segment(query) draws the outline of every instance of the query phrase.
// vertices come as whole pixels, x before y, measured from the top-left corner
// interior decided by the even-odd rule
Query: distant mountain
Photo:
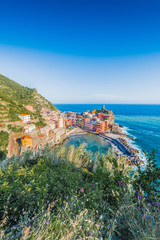
[[[34,110],[34,114],[40,112],[41,109],[44,108],[51,110],[55,110],[56,112],[57,108],[54,105],[38,93],[36,89],[25,87],[10,79],[0,74],[0,122],[7,121],[15,121],[19,120],[18,115],[19,114],[25,113],[33,115],[33,113],[24,106],[28,105],[32,106]]]

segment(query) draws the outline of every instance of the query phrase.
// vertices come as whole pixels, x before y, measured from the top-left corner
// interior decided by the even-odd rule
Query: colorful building
[[[103,113],[98,113],[97,116],[99,118],[101,118],[103,115]]]
[[[56,142],[57,143],[61,141],[62,137],[66,134],[66,129],[64,128],[57,128],[51,131],[55,134],[53,136],[54,142]]]
[[[94,126],[95,132],[101,133],[105,131],[105,122],[101,121],[97,122]]]
[[[30,120],[30,115],[26,114],[20,114],[19,117],[24,123],[27,122],[31,121]]]
[[[76,126],[76,123],[77,119],[76,118],[72,118],[72,125],[75,126]]]
[[[56,127],[59,128],[63,128],[64,126],[64,121],[61,117],[57,120],[56,125]]]
[[[94,129],[94,122],[93,121],[89,121],[85,123],[84,124],[84,128],[89,131],[93,131]]]
[[[26,135],[22,137],[21,140],[22,147],[25,147],[32,146],[32,137],[28,136],[30,135]]]
[[[48,137],[49,135],[50,130],[52,130],[50,126],[48,125],[42,128],[40,128],[40,133]]]
[[[26,133],[34,131],[36,129],[35,124],[29,124],[25,126],[24,127]]]
[[[104,121],[105,125],[105,131],[109,130],[108,129],[108,121],[106,120]]]

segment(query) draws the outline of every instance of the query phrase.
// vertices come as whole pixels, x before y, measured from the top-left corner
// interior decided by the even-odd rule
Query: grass
[[[85,152],[83,144],[77,148],[73,146],[67,147],[63,146],[55,149],[51,149],[47,148],[37,152],[25,152],[20,158],[14,157],[5,160],[1,163],[0,180],[0,190],[1,200],[0,204],[1,224],[1,229],[0,236],[2,240],[17,239],[29,240],[36,239],[107,239],[119,239],[126,240],[130,239],[136,240],[159,239],[160,233],[160,209],[159,197],[152,203],[140,186],[140,191],[137,192],[133,189],[135,178],[130,176],[132,169],[124,164],[125,159],[117,157],[109,152],[105,155],[94,155],[90,152]]]

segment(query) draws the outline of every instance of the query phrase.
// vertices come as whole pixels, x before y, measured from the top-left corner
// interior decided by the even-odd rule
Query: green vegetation
[[[116,236],[120,239],[126,240],[130,239],[138,240],[155,239],[159,239],[160,230],[160,214],[159,210],[160,204],[160,198],[159,194],[155,194],[152,186],[159,188],[159,175],[160,169],[154,164],[154,153],[148,155],[148,164],[146,170],[142,171],[140,168],[131,176],[132,169],[124,164],[125,160],[110,153],[106,155],[94,155],[90,152],[85,152],[83,144],[77,148],[73,146],[66,147],[64,146],[53,149],[47,148],[36,153],[30,152],[23,153],[20,158],[14,157],[5,160],[1,163],[0,180],[0,195],[1,239],[59,239],[98,239],[102,238],[107,240],[112,239]],[[156,172],[156,179],[147,175]],[[150,179],[150,183],[146,182],[147,176]],[[157,199],[153,203],[152,199]]]
[[[47,125],[44,121],[44,119],[40,117],[38,122],[35,123],[35,124],[38,128],[42,128],[46,126]]]
[[[8,107],[8,117],[11,121],[15,122],[13,121],[16,121],[20,120],[18,116],[18,115],[22,113],[24,114],[28,114],[32,115],[33,114],[24,107],[22,106],[24,105],[18,104],[20,105],[14,104],[9,104]]]
[[[8,132],[2,131],[0,131],[0,161],[4,159],[5,158],[7,154],[7,150],[6,149],[8,146],[9,140],[9,136]]]
[[[13,126],[10,124],[7,125],[8,130],[10,130],[16,133],[22,132],[23,131],[23,127],[17,126],[18,127],[14,126]]]
[[[0,104],[0,110],[3,111],[2,117],[5,119],[6,117],[3,117],[3,114],[7,114],[9,120],[14,121],[20,120],[19,119],[17,115],[23,113],[27,114],[34,115],[33,113],[27,110],[24,106],[25,105],[32,105],[33,107],[36,111],[40,111],[42,107],[47,108],[51,110],[57,110],[56,107],[43,97],[39,94],[38,94],[36,89],[33,89],[22,86],[19,84],[13,81],[2,75],[0,75],[0,101],[4,101],[2,102],[6,104],[4,105]]]
[[[0,146],[1,150],[5,150],[3,149],[7,148],[9,139],[9,135],[8,132],[2,131],[0,131]]]
[[[108,110],[102,109],[99,110],[96,110],[96,114],[101,113],[109,114],[113,112]]]
[[[6,158],[7,152],[6,150],[2,151],[0,149],[0,161],[2,161]]]
[[[66,128],[69,130],[73,130],[75,128],[72,126],[67,126]]]

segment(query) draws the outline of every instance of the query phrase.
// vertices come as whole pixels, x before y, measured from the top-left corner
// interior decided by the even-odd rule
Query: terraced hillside
[[[6,77],[0,74],[0,122],[1,124],[7,122],[13,122],[19,120],[18,115],[19,114],[24,113],[28,114],[33,115],[39,112],[42,108],[46,108],[50,110],[57,110],[55,106],[39,94],[38,93],[36,89],[32,89],[27,87],[25,87]],[[33,106],[34,112],[34,113],[26,109],[25,105],[29,105]]]

